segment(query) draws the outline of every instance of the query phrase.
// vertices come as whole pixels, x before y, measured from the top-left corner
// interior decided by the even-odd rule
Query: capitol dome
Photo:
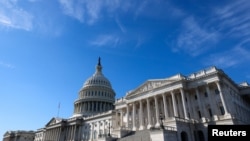
[[[84,84],[83,89],[86,87],[91,86],[102,86],[107,87],[112,89],[112,87],[109,80],[102,74],[102,67],[100,63],[100,59],[99,57],[98,65],[96,67],[96,72],[88,79],[87,80]]]
[[[78,95],[78,99],[74,102],[74,115],[72,116],[88,116],[99,113],[114,109],[115,96],[115,92],[112,88],[110,81],[102,74],[102,67],[100,58],[98,59],[98,63],[96,66],[96,70],[94,74],[89,78],[86,80],[83,86],[80,90]]]

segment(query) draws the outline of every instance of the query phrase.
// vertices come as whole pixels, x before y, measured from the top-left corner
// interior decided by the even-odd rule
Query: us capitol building
[[[197,72],[187,76],[181,74],[177,74],[173,76],[161,79],[152,79],[148,80],[133,90],[127,92],[125,96],[119,99],[115,100],[116,93],[112,88],[110,81],[103,75],[101,62],[99,57],[95,72],[90,78],[86,80],[83,86],[78,93],[78,97],[74,102],[74,111],[72,117],[66,119],[55,117],[50,120],[44,127],[34,131],[33,141],[207,141],[208,125],[212,125],[227,124],[231,125],[238,124],[250,124],[250,85],[246,83],[237,84],[226,74],[222,70],[215,67],[211,67]],[[3,141],[26,141],[22,137],[12,132],[6,132]]]

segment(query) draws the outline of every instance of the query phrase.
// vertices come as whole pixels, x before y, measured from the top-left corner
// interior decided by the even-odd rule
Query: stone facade
[[[7,131],[4,135],[3,141],[34,141],[35,136],[35,132],[33,131],[23,131],[19,130],[17,131]]]

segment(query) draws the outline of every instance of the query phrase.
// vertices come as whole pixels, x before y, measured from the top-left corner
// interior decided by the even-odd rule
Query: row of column
[[[185,119],[189,119],[189,117],[194,118],[195,118],[194,101],[189,97],[191,96],[187,93],[185,94],[183,89],[179,89],[180,93],[180,97],[181,98],[177,97],[179,102],[182,102],[177,105],[176,100],[176,94],[172,91],[170,91],[172,105],[169,106],[171,107],[167,107],[168,103],[167,105],[166,93],[160,94],[156,96],[141,100],[131,103],[132,105],[132,124],[133,130],[136,130],[135,120],[136,111],[136,107],[135,103],[139,101],[139,130],[141,130],[145,128],[143,124],[143,106],[142,101],[146,99],[147,119],[148,123],[147,127],[148,129],[153,126],[152,123],[152,115],[150,105],[150,101],[153,97],[154,101],[155,109],[155,118],[156,122],[155,127],[159,127],[160,126],[159,117],[160,113],[159,112],[159,103],[158,98],[162,96],[163,108],[163,113],[165,118],[169,117],[169,113],[168,109],[172,109],[173,115],[174,117],[178,117],[180,116],[180,112],[182,112],[184,120]],[[219,114],[218,109],[218,107],[216,107],[216,101],[212,99],[208,85],[207,84],[205,89],[208,97],[211,112],[213,115],[213,117],[216,121],[217,117],[217,114]],[[206,119],[203,117],[209,117],[205,114],[204,110],[205,110],[204,104],[201,100],[201,99],[198,88],[195,88],[195,93],[197,97],[199,109],[202,119]],[[219,96],[223,107],[226,115],[228,113],[222,92],[222,90],[219,82],[215,82],[217,87],[219,91]],[[120,110],[121,113],[120,126],[123,126],[123,112],[124,111]],[[128,123],[129,115],[130,114],[125,114],[127,115],[127,121],[126,126],[128,127],[129,121]],[[126,111],[129,113],[129,106],[127,103]],[[179,110],[182,109],[182,111]],[[186,110],[189,109],[189,111]],[[182,106],[181,108],[179,107]]]
[[[75,126],[70,126],[66,128],[66,133],[65,140],[74,140],[75,136],[75,131],[76,133],[75,129],[76,131],[76,126],[74,125]]]
[[[66,135],[62,137],[64,138],[60,139],[61,140],[68,141],[81,140],[81,134],[82,130],[81,130],[82,128],[80,126],[76,125],[70,125],[72,126],[67,126],[67,128],[65,130],[63,135]]]
[[[60,139],[61,127],[56,127],[58,128],[48,129],[45,134],[45,139],[43,140],[50,140],[59,141]]]
[[[111,103],[99,101],[88,101],[84,102],[75,104],[75,113],[90,112],[101,112],[109,110],[113,108],[113,104]]]
[[[84,136],[83,140],[89,139],[91,140],[95,140],[105,135],[107,136],[109,132],[112,132],[112,127],[111,129],[112,125],[110,121],[112,120],[102,120],[104,121],[99,121],[91,123],[90,122],[91,128],[89,129],[90,128],[86,128],[83,134],[84,134]],[[98,124],[98,126],[94,126],[97,124]]]

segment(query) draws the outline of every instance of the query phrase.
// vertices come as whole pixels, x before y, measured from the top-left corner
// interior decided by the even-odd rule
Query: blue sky
[[[130,90],[134,89],[149,79],[165,78],[180,73],[187,76],[192,73],[211,66],[216,66],[222,69],[237,83],[245,81],[250,82],[250,69],[249,65],[250,59],[250,2],[246,0],[212,0],[206,1],[190,0],[65,0],[0,0],[0,94],[1,98],[0,107],[1,114],[0,119],[0,137],[8,130],[35,130],[42,127],[53,117],[58,115],[58,104],[60,103],[59,116],[65,118],[72,116],[73,110],[73,103],[76,99],[79,91],[83,84],[94,72],[99,56],[102,62],[104,75],[110,80],[118,98],[122,97]]]

